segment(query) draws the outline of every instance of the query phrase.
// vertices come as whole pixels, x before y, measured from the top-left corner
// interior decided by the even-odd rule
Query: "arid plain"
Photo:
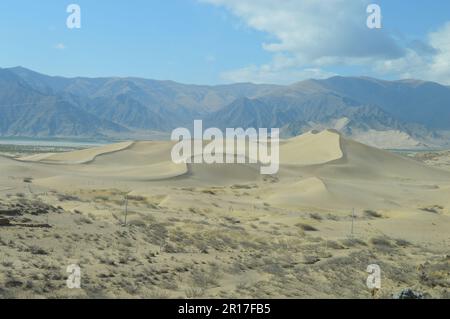
[[[261,175],[258,164],[174,164],[171,159],[172,142],[126,142],[73,152],[37,154],[18,157],[0,156],[0,297],[25,298],[167,298],[389,298],[407,287],[433,298],[450,298],[450,160],[446,152],[410,158],[350,141],[331,129],[320,132],[312,132],[280,142],[280,172],[273,176]],[[382,288],[373,294],[366,286],[367,265],[378,264],[382,272]],[[81,289],[69,289],[66,284],[67,265],[77,264],[81,269]]]

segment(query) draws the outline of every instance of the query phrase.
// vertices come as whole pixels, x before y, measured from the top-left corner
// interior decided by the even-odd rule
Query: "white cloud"
[[[60,50],[65,50],[66,48],[65,44],[63,43],[59,43],[55,45],[54,48]]]
[[[380,74],[397,74],[402,78],[417,78],[425,80],[435,81],[450,85],[450,21],[437,31],[433,32],[428,35],[427,43],[422,44],[425,50],[414,48],[409,48],[406,55],[401,58],[377,62],[376,69]]]
[[[320,77],[329,74],[323,70],[330,66],[345,65],[360,66],[390,75],[406,75],[409,63],[417,63],[416,77],[426,76],[430,79],[435,75],[436,79],[448,81],[450,46],[449,42],[450,26],[430,35],[428,43],[414,42],[407,45],[384,29],[369,29],[366,24],[367,16],[366,9],[371,0],[330,0],[324,1],[308,0],[200,0],[200,1],[226,8],[251,28],[268,34],[275,40],[262,44],[263,49],[273,54],[273,60],[265,65],[245,67],[227,72],[223,75],[225,79],[232,81],[252,81],[256,82],[267,81],[286,82],[300,80],[309,74]],[[399,73],[403,68],[404,72]]]
[[[233,70],[223,73],[222,76],[226,81],[233,82],[273,83],[290,84],[297,81],[313,78],[318,79],[327,78],[336,75],[335,73],[325,71],[319,68],[310,68],[298,67],[296,60],[281,56],[282,55],[277,55],[271,63],[266,64],[259,66],[253,65],[241,68],[242,69]]]

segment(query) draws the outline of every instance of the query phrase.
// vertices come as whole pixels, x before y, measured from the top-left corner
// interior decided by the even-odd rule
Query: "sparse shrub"
[[[367,246],[367,244],[363,241],[357,238],[348,238],[341,241],[344,246],[348,247],[363,246]]]
[[[371,210],[365,210],[364,212],[365,216],[369,217],[370,218],[382,218],[383,216],[379,213],[375,211]]]
[[[60,202],[67,201],[80,201],[80,199],[79,197],[67,194],[57,194],[57,197]]]
[[[146,204],[147,208],[153,209],[157,210],[161,208],[156,204],[152,203],[148,203],[148,201]]]
[[[318,229],[310,225],[301,223],[299,223],[295,225],[300,228],[304,231],[318,231]]]
[[[328,248],[340,250],[340,249],[344,249],[345,247],[337,242],[332,240],[331,241],[327,241],[326,245],[327,245]]]
[[[201,214],[201,211],[193,207],[192,207],[188,209],[190,210],[189,211],[194,214]]]
[[[244,282],[239,282],[236,287],[237,290],[248,290],[249,288],[249,284]]]
[[[310,255],[308,255],[304,257],[304,263],[308,265],[314,264],[320,261],[320,260],[321,259],[316,256]]]
[[[285,271],[282,266],[277,263],[276,263],[271,262],[263,266],[263,270],[266,272],[275,276],[283,276],[285,275]]]
[[[152,290],[149,295],[151,299],[155,299],[159,300],[164,299],[168,299],[170,296],[170,294],[166,291],[158,289],[154,289],[156,290]]]
[[[376,246],[381,246],[392,247],[392,246],[391,242],[387,239],[382,237],[378,237],[376,238],[372,238],[370,241],[370,243]]]
[[[146,214],[141,217],[142,221],[149,223],[155,223],[156,220],[154,216],[147,214]],[[168,221],[172,222],[172,219],[171,221],[169,217]]]
[[[233,224],[237,224],[241,223],[240,220],[237,219],[229,216],[227,216],[223,218],[225,219],[225,220]]]
[[[146,223],[144,221],[140,220],[133,220],[128,223],[128,224],[132,226],[139,227],[146,227]]]
[[[310,216],[311,218],[319,221],[323,219],[322,216],[316,213],[311,213]]]
[[[38,246],[30,246],[29,249],[30,252],[35,255],[48,255],[48,253],[45,249]]]
[[[205,290],[201,288],[190,287],[192,288],[188,288],[185,292],[186,297],[189,299],[197,299],[203,297],[205,293]]]
[[[139,288],[135,283],[131,282],[124,282],[123,285],[124,290],[131,295],[136,295],[138,293],[139,289]]]
[[[235,184],[237,185],[233,185],[232,184],[231,189],[250,189],[253,187],[249,185],[243,185]]]
[[[195,269],[192,273],[191,275],[193,283],[196,287],[200,287],[201,288],[206,289],[211,286],[216,286],[217,284],[216,278],[216,274],[207,273],[203,270]]]
[[[376,237],[378,238],[372,238],[369,242],[379,250],[383,252],[388,252],[392,251],[395,247],[392,243],[391,241],[386,238],[380,237]]]
[[[93,222],[92,220],[86,217],[82,216],[82,217],[76,219],[75,222],[75,223],[79,225],[88,224],[92,224]]]
[[[175,281],[171,280],[166,280],[161,284],[161,288],[163,288],[169,290],[173,290],[173,291],[178,289],[178,285]]]
[[[407,247],[412,245],[409,241],[402,239],[396,239],[395,241],[396,245],[403,247]]]
[[[144,196],[134,195],[129,195],[127,196],[128,200],[133,201],[137,201],[139,202],[146,201],[146,198]]]
[[[420,209],[423,211],[428,212],[436,214],[440,214],[439,213],[438,209],[442,209],[438,206],[434,206],[432,207],[425,207]]]
[[[160,223],[155,223],[148,226],[148,233],[147,231],[149,242],[150,242],[156,245],[161,245],[166,242],[166,241],[168,237],[168,231],[165,225]]]
[[[108,201],[109,199],[108,197],[103,195],[104,196],[95,196],[94,199],[96,201]]]
[[[23,282],[17,279],[10,279],[5,283],[5,287],[8,288],[15,288],[22,287],[23,283]]]
[[[325,217],[329,220],[335,221],[339,221],[340,218],[338,216],[330,214],[329,214]]]

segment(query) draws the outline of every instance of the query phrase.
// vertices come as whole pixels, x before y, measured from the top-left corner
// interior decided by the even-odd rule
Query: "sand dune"
[[[419,205],[419,201],[444,205],[442,191],[450,182],[450,173],[429,167],[417,161],[346,139],[334,130],[326,130],[322,132],[312,132],[287,140],[281,141],[280,150],[280,169],[276,183],[263,183],[264,177],[259,174],[259,164],[173,164],[170,153],[174,143],[170,142],[125,142],[86,150],[57,154],[40,155],[21,158],[21,166],[25,165],[31,176],[35,171],[37,176],[35,183],[43,186],[56,188],[63,187],[96,187],[110,183],[121,183],[131,190],[147,188],[153,181],[156,188],[162,185],[207,186],[222,186],[257,182],[260,186],[262,195],[267,197],[267,202],[280,207],[298,207],[302,206],[328,209],[332,208],[367,207],[377,208]]]
[[[267,202],[276,207],[294,208],[303,207],[318,207],[317,203],[321,203],[320,207],[328,207],[329,203],[335,202],[335,200],[327,185],[320,179],[316,177],[309,177],[296,182],[286,183],[275,191],[274,187],[267,195]]]
[[[282,169],[281,174],[284,178],[281,183],[285,186],[272,188],[269,202],[275,205],[291,208],[297,208],[303,206],[331,209],[348,209],[352,207],[364,209],[369,207],[377,209],[401,207],[405,205],[411,206],[434,202],[445,205],[445,196],[437,185],[448,185],[450,181],[450,174],[415,161],[389,152],[364,145],[344,138],[334,131],[327,131],[314,134],[310,133],[287,141],[282,147],[281,158]],[[291,160],[296,157],[299,161]]]
[[[283,142],[280,147],[280,160],[282,164],[305,165],[318,165],[328,163],[343,158],[343,153],[341,147],[341,137],[339,134],[329,130],[327,130],[319,133],[310,132]]]
[[[103,155],[125,150],[133,144],[133,142],[124,142],[115,144],[114,144],[88,149],[64,153],[50,153],[33,155],[19,158],[20,161],[31,162],[37,162],[55,164],[83,164],[88,163],[92,161],[97,157]]]
[[[303,296],[326,297],[371,297],[365,286],[367,265],[376,262],[383,266],[383,295],[388,296],[402,286],[418,285],[435,296],[446,296],[441,287],[448,287],[443,269],[448,269],[448,254],[450,218],[450,171],[436,169],[421,162],[346,139],[334,131],[312,132],[280,143],[280,172],[274,176],[260,175],[260,164],[174,164],[171,159],[172,142],[127,142],[75,152],[29,156],[16,160],[0,156],[0,210],[13,215],[19,210],[23,216],[2,215],[2,222],[47,226],[43,231],[37,228],[3,227],[0,244],[5,251],[6,260],[20,260],[26,267],[10,267],[8,262],[0,264],[0,269],[12,278],[0,277],[0,282],[16,282],[23,277],[33,283],[34,294],[54,296],[39,288],[48,281],[36,280],[45,268],[63,261],[82,263],[83,275],[89,277],[80,293],[96,294],[99,286],[105,287],[102,292],[113,296],[126,297],[137,295],[144,297],[160,296],[156,287],[177,298],[191,297],[200,282],[203,297],[220,297],[225,292],[234,297],[262,296],[266,298]],[[57,296],[68,296],[63,280],[55,279],[51,284],[61,288]],[[418,268],[427,270],[433,281],[417,281],[424,272]],[[154,279],[158,273],[164,274],[158,281],[142,280],[142,274]],[[12,289],[20,294],[28,291],[24,284]],[[214,280],[205,282],[210,271]],[[343,276],[343,269],[353,269]],[[243,280],[255,280],[242,285]],[[350,215],[355,208],[356,218]]]

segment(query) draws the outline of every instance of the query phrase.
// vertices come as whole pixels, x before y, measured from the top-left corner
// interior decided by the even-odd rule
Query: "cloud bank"
[[[256,82],[272,82],[283,83],[296,81],[311,77],[320,78],[334,75],[326,69],[335,66],[349,65],[367,68],[378,74],[402,77],[413,77],[450,83],[449,65],[450,55],[450,24],[429,35],[427,42],[416,41],[406,43],[384,29],[369,29],[366,24],[368,0],[329,0],[325,1],[309,0],[200,0],[200,1],[225,8],[251,28],[269,34],[274,40],[261,45],[263,49],[273,54],[273,60],[266,64],[245,66],[240,69],[227,71],[223,75],[224,79],[233,82],[247,81]]]

